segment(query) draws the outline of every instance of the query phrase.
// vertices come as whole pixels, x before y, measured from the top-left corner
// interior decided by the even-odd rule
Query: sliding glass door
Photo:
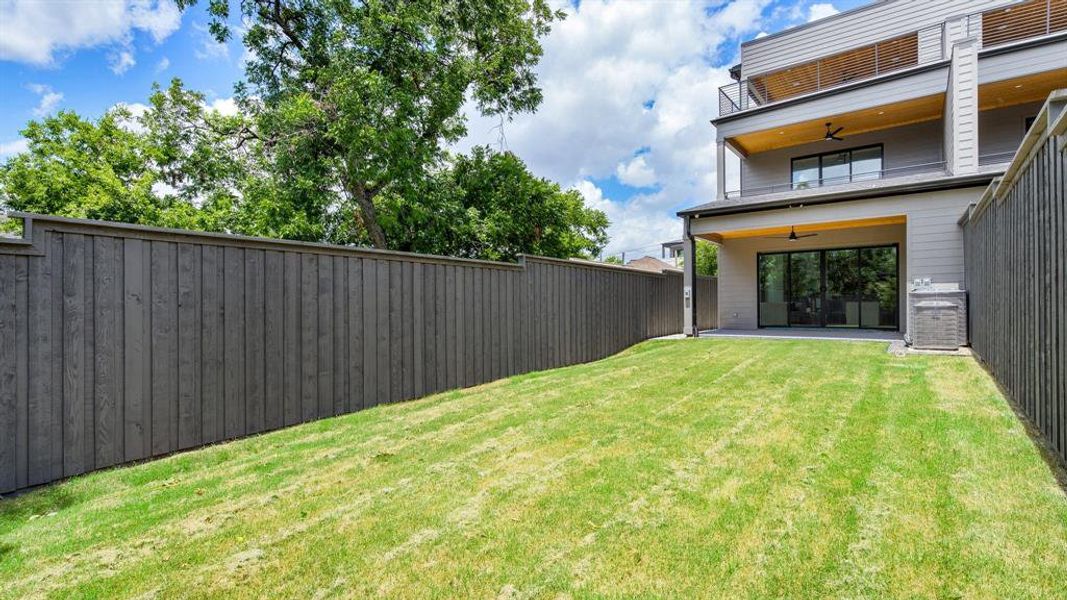
[[[899,303],[898,248],[894,246],[850,248],[759,254],[757,258],[759,327],[781,326],[898,329]]]

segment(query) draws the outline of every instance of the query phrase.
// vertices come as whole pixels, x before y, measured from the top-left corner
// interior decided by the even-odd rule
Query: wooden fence
[[[1057,114],[1048,108],[1058,106],[1054,101],[1045,106],[1003,179],[994,182],[978,204],[961,220],[965,235],[966,284],[968,289],[970,342],[975,353],[1062,460],[1067,461],[1067,198],[1066,110]],[[1060,110],[1067,106],[1067,95],[1061,95]]]
[[[0,241],[0,494],[97,469],[526,372],[600,359],[645,339],[682,330],[682,274],[653,273],[583,262],[527,257],[518,264],[487,262],[33,216],[26,218],[25,239]],[[701,324],[714,325],[714,305],[705,301]],[[714,299],[714,280],[706,279],[701,297]]]

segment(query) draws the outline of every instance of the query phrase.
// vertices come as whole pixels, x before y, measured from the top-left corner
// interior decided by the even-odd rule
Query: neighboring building
[[[691,253],[697,237],[719,244],[719,327],[745,329],[783,326],[876,328],[907,331],[906,291],[916,279],[940,288],[965,287],[962,231],[956,222],[992,179],[1003,172],[1044,100],[1054,89],[1067,87],[1067,0],[954,0],[936,1],[884,0],[742,44],[740,65],[731,71],[737,81],[719,90],[719,116],[713,120],[717,136],[718,188],[714,201],[679,212],[685,222],[685,253]],[[724,178],[726,150],[740,156],[740,184],[729,190]],[[693,334],[692,303],[687,295],[686,333]],[[695,276],[691,260],[686,266],[687,287]]]
[[[661,244],[661,259],[675,267],[679,267],[681,262],[684,262],[679,260],[683,257],[684,244],[684,240],[675,240],[673,241],[665,242]]]
[[[643,270],[655,272],[662,272],[666,270],[677,272],[679,270],[675,265],[653,257],[645,256],[643,257],[629,261],[626,266]]]

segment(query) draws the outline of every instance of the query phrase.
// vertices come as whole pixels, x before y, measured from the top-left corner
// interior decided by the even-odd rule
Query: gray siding
[[[846,129],[842,134],[847,140],[832,145],[822,141],[754,154],[741,161],[741,180],[742,190],[757,190],[771,185],[778,186],[789,183],[791,179],[791,158],[835,150],[880,144],[884,145],[884,169],[895,169],[939,162],[943,160],[942,145],[943,126],[940,120],[851,136]]]
[[[741,49],[742,75],[746,78],[858,47],[937,25],[952,17],[979,12],[1010,3],[1016,0],[892,0],[872,3],[864,8],[826,19],[773,36],[744,44]],[[924,57],[930,57],[930,52],[923,52]]]
[[[1041,101],[1002,108],[983,111],[979,113],[979,157],[999,155],[1005,155],[1004,163],[1011,159],[1010,154],[1016,151],[1024,136],[1026,118],[1037,115],[1041,107]]]
[[[1059,69],[1067,68],[1067,39],[1055,43],[1036,46],[1004,53],[979,53],[978,84],[984,84]],[[1060,86],[1067,85],[1067,81],[1062,81]]]
[[[33,221],[32,245],[0,241],[0,494],[83,472],[424,395],[446,389],[474,385],[514,374],[599,359],[648,338],[682,331],[682,275],[533,257],[509,264],[124,226],[42,217]],[[714,302],[706,302],[700,314],[702,328],[715,326]],[[714,280],[700,279],[697,293],[714,300]]]

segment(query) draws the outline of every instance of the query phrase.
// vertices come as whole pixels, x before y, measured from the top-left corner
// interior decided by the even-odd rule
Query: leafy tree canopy
[[[155,87],[147,110],[139,116],[120,106],[93,122],[68,111],[30,124],[24,132],[30,150],[0,166],[0,202],[14,209],[168,226],[495,259],[510,259],[523,252],[565,257],[594,255],[606,243],[604,214],[584,207],[579,194],[532,175],[515,155],[478,148],[467,157],[450,155],[446,148],[465,134],[464,105],[504,120],[517,113],[534,111],[542,100],[533,69],[542,54],[539,40],[562,15],[542,0],[243,0],[233,3],[243,23],[243,41],[249,51],[245,81],[237,85],[239,114],[228,116],[209,110],[201,94],[185,89],[177,79],[166,89]],[[230,0],[209,0],[212,33],[220,40],[229,38]],[[182,0],[183,9],[197,0]]]
[[[710,277],[717,276],[718,267],[717,262],[717,247],[714,243],[698,239],[695,244],[696,248],[696,271],[697,275]],[[679,266],[684,266],[685,256],[679,258]]]
[[[394,196],[386,200],[387,213],[398,215],[398,220],[386,222],[386,231],[391,239],[403,240],[403,250],[498,260],[511,260],[522,253],[561,257],[594,257],[606,243],[608,221],[603,212],[585,207],[581,195],[575,190],[563,191],[558,184],[531,174],[521,160],[510,152],[497,153],[485,147],[477,147],[467,156],[452,156],[445,168],[435,174],[418,196],[422,201],[415,204]]]
[[[380,214],[394,205],[387,198],[414,198],[435,166],[444,158],[444,149],[466,133],[462,109],[468,99],[484,114],[509,118],[516,113],[534,111],[543,99],[533,70],[543,52],[539,40],[564,13],[551,10],[545,0],[243,0],[236,5],[247,28],[242,39],[251,57],[246,66],[247,84],[239,86],[238,96],[259,98],[259,134],[273,146],[271,170],[287,196],[297,203],[327,205],[340,193],[341,201],[332,211],[346,220],[335,233],[335,241],[369,243],[379,248],[399,246],[387,237],[387,227],[397,228],[408,213]],[[209,0],[209,12],[215,17],[210,29],[221,42],[230,37],[231,0]],[[197,0],[181,0],[183,8]]]

